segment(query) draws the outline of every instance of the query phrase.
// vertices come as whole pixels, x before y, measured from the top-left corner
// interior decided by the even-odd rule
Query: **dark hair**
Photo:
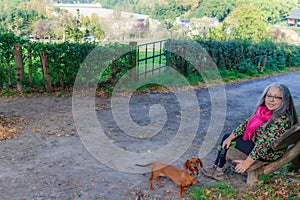
[[[292,126],[298,123],[298,117],[296,111],[291,94],[289,90],[285,85],[278,83],[272,83],[274,84],[270,84],[264,91],[259,101],[258,102],[256,109],[256,111],[258,107],[261,106],[265,105],[265,98],[267,93],[271,87],[276,87],[280,89],[282,96],[282,104],[275,110],[273,112],[272,116],[267,122],[264,126],[265,127],[267,127],[270,123],[283,114],[286,114],[288,118],[289,118],[291,122],[291,126]]]

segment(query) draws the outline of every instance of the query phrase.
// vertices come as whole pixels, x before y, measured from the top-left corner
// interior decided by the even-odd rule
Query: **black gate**
[[[168,70],[168,53],[167,49],[168,49],[170,43],[170,39],[165,39],[167,40],[163,40],[137,45],[137,79],[144,78],[160,73],[164,70]]]

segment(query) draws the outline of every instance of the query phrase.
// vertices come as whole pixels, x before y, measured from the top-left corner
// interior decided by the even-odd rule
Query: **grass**
[[[220,182],[220,183],[212,185],[208,185],[204,187],[198,187],[194,188],[190,194],[190,198],[194,200],[198,200],[217,199],[235,199],[237,196],[235,191],[232,187],[228,185],[224,182]]]
[[[224,181],[214,184],[207,185],[199,187],[192,188],[189,194],[189,199],[196,200],[221,200],[219,199],[230,200],[232,199],[237,200],[257,200],[255,199],[264,200],[270,199],[275,200],[280,200],[284,199],[289,200],[300,200],[300,190],[299,192],[300,184],[300,170],[297,172],[291,172],[287,169],[292,165],[290,163],[285,165],[279,170],[269,175],[260,177],[263,183],[258,183],[252,188],[235,188]]]

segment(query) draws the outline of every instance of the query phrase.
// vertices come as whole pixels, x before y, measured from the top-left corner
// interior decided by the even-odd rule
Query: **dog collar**
[[[198,175],[194,174],[189,170],[188,169],[188,174],[193,177],[198,177]]]

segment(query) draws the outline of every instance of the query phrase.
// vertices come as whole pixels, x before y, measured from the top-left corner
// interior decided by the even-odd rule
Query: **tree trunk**
[[[46,51],[47,50],[41,50],[40,53],[40,57],[42,65],[43,71],[43,76],[45,80],[46,83],[45,86],[47,92],[51,92],[52,90],[52,86],[51,82],[49,66],[48,61],[48,55]]]
[[[28,72],[29,84],[31,87],[33,83],[32,76],[32,44],[30,43],[28,43]]]
[[[18,43],[16,44],[14,44],[14,54],[16,65],[16,72],[17,86],[17,90],[18,92],[22,92],[23,88],[24,74],[24,68],[22,54],[22,48],[20,44]]]

